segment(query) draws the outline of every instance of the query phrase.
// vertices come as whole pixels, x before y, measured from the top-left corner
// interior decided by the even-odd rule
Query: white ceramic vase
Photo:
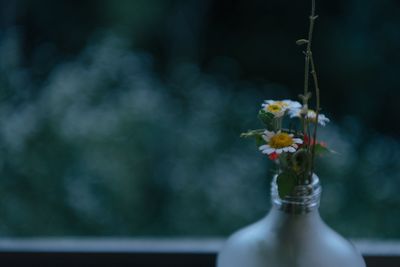
[[[272,208],[269,213],[261,220],[234,233],[228,240],[218,256],[217,261],[217,267],[365,267],[365,262],[352,244],[327,226],[322,220],[318,211],[321,192],[321,187],[317,176],[313,175],[312,183],[308,185],[297,186],[292,196],[280,200],[277,189],[276,177],[272,180],[271,189]]]

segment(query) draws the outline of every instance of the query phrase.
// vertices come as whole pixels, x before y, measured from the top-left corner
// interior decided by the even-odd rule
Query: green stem
[[[305,67],[304,88],[304,94],[305,98],[303,100],[303,104],[307,105],[308,103],[308,96],[307,98],[308,92],[309,72],[310,58],[311,52],[312,38],[314,26],[314,22],[316,18],[315,15],[315,0],[312,0],[312,3],[311,14],[309,18],[310,20],[308,36],[307,42],[307,46],[305,54]]]
[[[303,121],[303,133],[304,135],[308,134],[309,140],[311,141],[311,137],[309,133],[310,131],[308,123],[306,119],[308,110],[309,90],[309,85],[310,63],[311,65],[311,72],[314,82],[316,93],[317,103],[316,118],[318,121],[319,104],[319,93],[318,82],[315,69],[315,65],[313,60],[311,48],[312,48],[312,41],[314,26],[315,21],[318,16],[315,15],[315,0],[312,0],[311,9],[311,13],[309,17],[309,28],[307,42],[307,47],[305,53],[305,64],[304,85],[303,108],[303,115],[302,113]],[[306,146],[307,152],[311,152],[310,165],[309,170],[308,168],[307,173],[311,172],[310,177],[310,182],[314,166],[314,162],[315,146],[311,147],[311,142]],[[315,124],[313,136],[315,141],[316,135],[316,131],[318,122]]]
[[[317,134],[318,122],[320,107],[320,92],[317,75],[314,60],[312,55],[310,59],[311,63],[311,72],[313,77],[315,90],[316,98],[316,118],[313,135],[314,142],[314,146],[312,147],[311,160],[311,173],[310,180],[314,169],[315,147]]]
[[[317,16],[315,16],[315,0],[312,0],[311,13],[309,17],[310,22],[309,24],[309,28],[307,41],[307,45],[305,53],[305,61],[304,82],[303,107],[304,108],[302,116],[303,116],[303,135],[307,134],[307,128],[308,126],[306,122],[307,110],[308,110],[309,90],[309,85],[310,63],[310,59],[312,55],[311,49],[312,45],[312,40],[315,18],[316,20]]]

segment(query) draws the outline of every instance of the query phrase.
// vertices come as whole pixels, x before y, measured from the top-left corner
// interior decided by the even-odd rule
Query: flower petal
[[[289,114],[290,118],[300,117],[300,113],[301,109],[296,109],[298,108],[289,110]]]
[[[270,137],[266,136],[267,135],[262,135],[262,137],[268,144]]]
[[[265,135],[269,138],[270,138],[276,134],[275,132],[266,130],[264,131],[264,135]]]
[[[289,108],[301,108],[302,105],[299,102],[290,100],[285,100],[281,101],[283,102],[289,106]]]
[[[270,154],[275,152],[275,149],[271,148],[267,148],[261,151],[263,154]]]
[[[293,141],[298,144],[302,144],[303,142],[303,140],[299,138],[293,138]]]
[[[318,123],[323,126],[327,125],[325,124],[329,122],[330,122],[329,118],[328,118],[323,114],[319,114],[318,119]]]

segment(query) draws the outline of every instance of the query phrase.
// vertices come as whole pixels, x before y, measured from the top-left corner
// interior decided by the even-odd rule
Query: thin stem
[[[309,24],[309,28],[307,41],[307,45],[305,53],[305,63],[304,82],[304,86],[303,105],[304,111],[303,109],[304,114],[302,114],[303,120],[303,134],[306,135],[308,131],[308,126],[306,122],[306,118],[308,109],[309,91],[309,85],[310,63],[310,59],[312,55],[311,49],[312,45],[312,39],[315,20],[318,16],[315,16],[315,0],[312,0],[311,13],[309,17],[310,22]]]
[[[317,106],[316,111],[316,122],[314,127],[313,138],[315,142],[316,138],[319,112],[320,106],[319,92],[319,88],[318,81],[311,49],[312,47],[312,40],[315,21],[318,16],[315,15],[315,0],[311,0],[311,13],[309,17],[309,28],[307,41],[307,45],[305,53],[305,63],[304,84],[303,107],[303,133],[304,135],[308,134],[309,139],[309,143],[307,146],[307,151],[311,153],[310,163],[307,169],[306,176],[309,172],[310,174],[309,180],[311,183],[311,179],[314,167],[315,147],[316,146],[311,144],[312,139],[310,135],[310,128],[307,122],[308,109],[309,91],[309,85],[310,65],[311,63],[311,73],[313,78],[316,95],[316,102]]]
[[[311,14],[309,18],[310,20],[308,36],[307,42],[307,46],[305,56],[305,67],[304,88],[304,95],[305,97],[303,101],[303,104],[308,104],[308,97],[307,99],[308,91],[309,73],[309,69],[311,50],[312,38],[313,34],[314,24],[316,18],[315,13],[315,0],[312,0]]]
[[[313,134],[314,144],[312,148],[311,159],[311,177],[314,170],[315,147],[316,143],[317,130],[318,126],[318,122],[320,107],[320,92],[317,75],[316,69],[314,61],[312,54],[310,58],[311,66],[311,72],[314,82],[315,91],[316,97],[316,111],[315,109],[316,115],[316,120]]]

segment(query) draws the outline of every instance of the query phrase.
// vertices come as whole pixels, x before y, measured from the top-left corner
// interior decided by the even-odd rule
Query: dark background
[[[269,208],[269,183],[273,169],[250,140],[240,140],[239,134],[247,129],[261,127],[255,115],[264,99],[296,98],[302,91],[304,60],[301,48],[294,41],[307,35],[310,1],[221,1],[199,0],[179,1],[151,0],[49,1],[3,1],[0,7],[0,236],[62,236],[66,235],[137,236],[198,236],[225,235],[263,216]],[[333,122],[320,131],[322,140],[338,153],[319,159],[318,172],[324,187],[321,212],[327,223],[346,236],[361,238],[400,238],[399,223],[400,187],[399,90],[400,4],[395,0],[372,1],[349,0],[332,2],[318,1],[313,50],[320,81],[323,111]]]

